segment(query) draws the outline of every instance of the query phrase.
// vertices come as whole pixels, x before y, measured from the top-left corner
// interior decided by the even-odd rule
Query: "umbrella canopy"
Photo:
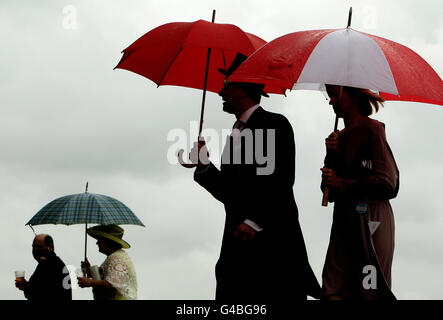
[[[208,49],[212,50],[210,54],[210,64],[208,69],[206,90],[217,93],[223,87],[224,77],[218,70],[218,68],[226,69],[231,63],[238,52],[248,56],[267,42],[252,34],[245,32],[235,25],[214,23],[203,20],[193,22],[173,22],[162,25],[150,31],[141,37],[124,50],[122,58],[115,68],[125,69],[141,75],[155,82],[157,86],[166,85],[173,85],[199,89],[204,89],[208,53]],[[271,86],[264,90],[269,93],[283,93],[280,88],[275,88]]]
[[[215,17],[215,10],[213,10],[212,22],[201,20],[193,22],[175,22],[162,25],[150,31],[141,37],[123,51],[123,56],[115,68],[125,69],[141,75],[155,82],[157,86],[164,85],[173,85],[199,89],[203,90],[198,139],[200,140],[203,124],[206,91],[218,93],[224,85],[225,77],[218,69],[226,70],[238,53],[248,56],[267,42],[252,34],[245,32],[235,25],[214,23]],[[265,86],[264,92],[284,94],[286,90],[271,84]],[[196,167],[195,163],[186,164],[182,158],[183,148],[179,153],[179,162],[185,167],[189,168]]]
[[[396,100],[411,101],[443,105],[443,84],[441,79],[427,62],[412,50],[398,43],[366,33],[360,32],[349,27],[342,29],[331,29],[294,32],[275,39],[258,50],[245,61],[232,75],[229,79],[233,81],[243,81],[272,84],[289,89],[318,89],[319,85],[326,84],[341,85],[369,89],[379,91],[381,96],[387,100]]]
[[[126,224],[145,226],[128,207],[118,200],[108,196],[98,194],[86,193],[69,195],[58,198],[52,201],[39,210],[26,225],[57,224],[63,224],[67,225],[89,223],[104,225],[115,224],[119,225]]]
[[[127,224],[145,226],[128,207],[118,200],[108,196],[97,194],[92,194],[87,192],[88,184],[86,186],[86,192],[78,194],[69,195],[58,198],[50,202],[37,212],[26,224],[31,226],[35,225],[50,224],[63,224],[67,225],[78,224],[85,224],[85,262],[87,259],[87,224],[90,223],[104,225],[112,225],[110,224],[120,225]]]

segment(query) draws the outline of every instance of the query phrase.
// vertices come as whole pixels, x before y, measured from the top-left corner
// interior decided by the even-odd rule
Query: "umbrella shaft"
[[[326,187],[324,190],[322,201],[322,206],[328,206],[329,191],[329,187]],[[338,128],[338,118],[337,114],[335,118],[334,128],[334,132],[337,132]]]
[[[206,94],[207,88],[207,83],[209,67],[211,48],[208,48],[207,58],[206,65],[205,75],[203,92],[202,103],[200,120],[199,129],[198,142],[200,138],[203,126],[204,111]],[[212,17],[212,22],[213,24],[215,20],[216,10],[213,10]]]
[[[209,67],[211,51],[211,48],[208,48],[207,57],[205,74],[203,91],[202,102],[201,112],[199,128],[199,133],[198,140],[200,140],[200,138],[203,126],[204,111],[205,105],[206,94],[207,88],[207,84]]]
[[[87,261],[87,222],[85,225],[85,260],[83,261]]]
[[[338,119],[339,119],[337,115],[336,114],[334,128],[334,132],[337,132],[338,128]]]

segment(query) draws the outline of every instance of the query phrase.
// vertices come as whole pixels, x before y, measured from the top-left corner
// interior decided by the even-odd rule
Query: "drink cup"
[[[15,271],[15,277],[17,282],[24,282],[25,280],[25,271],[19,270],[21,271]]]
[[[96,265],[93,266],[92,265],[90,269],[92,277],[92,278],[96,280],[100,280],[101,279],[98,266]]]
[[[85,275],[84,276],[81,266],[80,268],[76,268],[76,276],[79,277],[84,277]]]

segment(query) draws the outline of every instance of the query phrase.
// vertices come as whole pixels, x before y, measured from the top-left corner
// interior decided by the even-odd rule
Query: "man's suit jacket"
[[[195,170],[194,179],[225,206],[226,218],[220,257],[216,267],[217,288],[216,299],[292,299],[296,298],[305,299],[307,294],[318,298],[320,288],[309,264],[303,237],[298,220],[298,211],[293,192],[293,186],[295,178],[295,145],[292,127],[287,119],[282,115],[265,111],[260,106],[249,118],[237,143],[227,143],[223,152],[222,161],[219,171],[211,162],[205,170]],[[263,228],[252,241],[234,239],[233,235],[237,227],[247,219],[252,220]],[[241,163],[233,163],[235,154],[240,149],[244,156]],[[245,153],[252,149],[252,162]],[[241,289],[243,281],[247,281],[247,288]],[[231,157],[227,156],[231,149]],[[267,163],[262,162],[267,158]]]

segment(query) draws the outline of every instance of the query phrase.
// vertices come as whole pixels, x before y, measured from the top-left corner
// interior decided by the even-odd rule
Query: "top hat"
[[[124,248],[126,249],[130,248],[130,244],[123,240],[122,238],[124,233],[124,229],[116,225],[98,225],[87,229],[87,234],[96,239],[102,239],[104,238],[115,242],[119,244]]]
[[[234,71],[248,58],[247,56],[241,53],[237,53],[228,69],[224,70],[226,69],[219,68],[218,71],[224,75],[226,79],[230,76],[231,76]],[[249,90],[250,89],[259,91],[260,95],[264,96],[265,97],[270,97],[267,93],[263,91],[264,87],[264,85],[263,84],[253,83],[239,82],[235,82],[242,85],[243,86],[247,86]],[[229,81],[225,80],[225,84],[229,83]]]

